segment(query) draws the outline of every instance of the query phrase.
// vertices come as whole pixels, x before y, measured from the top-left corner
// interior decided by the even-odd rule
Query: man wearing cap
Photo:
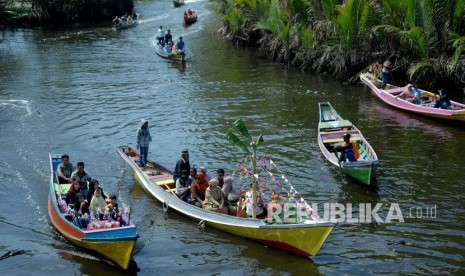
[[[341,153],[339,160],[339,162],[346,161],[348,158],[348,161],[353,162],[357,161],[357,160],[360,156],[359,152],[354,142],[349,140],[351,136],[349,133],[345,133],[343,136],[344,141],[342,145],[335,148],[334,151],[340,151]]]
[[[180,178],[181,174],[182,171],[185,170],[188,172],[190,171],[191,167],[190,168],[189,158],[189,154],[187,149],[182,150],[181,159],[178,160],[175,167],[173,177],[174,182],[176,183],[177,179]]]

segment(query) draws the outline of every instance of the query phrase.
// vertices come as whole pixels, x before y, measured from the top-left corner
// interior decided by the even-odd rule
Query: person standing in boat
[[[179,198],[184,201],[188,203],[191,203],[190,188],[191,183],[192,183],[190,178],[188,178],[188,171],[184,169],[181,173],[181,177],[177,179],[176,184],[176,193]]]
[[[160,25],[158,30],[157,31],[157,36],[158,44],[162,45],[163,46],[164,39],[165,35],[163,29],[164,28]],[[169,33],[169,30],[168,31]]]
[[[181,154],[181,159],[178,160],[175,166],[175,168],[173,174],[173,179],[176,184],[177,179],[181,176],[182,171],[185,170],[189,172],[191,168],[190,166],[189,159],[189,153],[187,149],[184,149]]]
[[[351,136],[349,133],[344,133],[343,138],[344,142],[343,142],[342,146],[337,147],[333,150],[336,152],[340,151],[341,153],[339,160],[339,162],[347,161],[347,160],[351,162],[356,162],[360,156],[359,152],[354,142],[350,140]]]
[[[173,42],[172,41],[172,36],[169,29],[168,28],[167,32],[164,37],[164,41],[162,42],[167,43]]]
[[[140,152],[139,165],[141,167],[145,167],[147,160],[148,156],[149,144],[152,140],[150,132],[148,126],[148,121],[144,120],[142,120],[142,122],[141,126],[138,130],[137,135],[137,148]]]
[[[391,75],[392,67],[393,67],[391,62],[388,58],[383,64],[382,71],[382,89],[385,89],[387,85],[387,83],[390,83],[391,81]]]
[[[72,164],[69,160],[69,155],[65,154],[63,154],[61,158],[63,162],[59,164],[56,171],[58,179],[58,183],[62,184],[67,183],[71,183],[72,181],[71,176],[72,172],[73,174],[74,168]]]

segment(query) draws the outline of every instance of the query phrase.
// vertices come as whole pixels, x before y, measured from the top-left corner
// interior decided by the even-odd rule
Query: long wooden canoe
[[[163,206],[195,220],[205,225],[239,236],[256,241],[297,254],[307,256],[315,256],[320,249],[335,225],[330,222],[317,219],[306,220],[299,223],[268,223],[264,220],[239,217],[217,213],[203,209],[187,203],[179,199],[176,195],[172,172],[158,164],[154,162],[149,161],[142,171],[136,162],[139,160],[139,155],[135,150],[128,146],[121,146],[117,148],[117,152],[122,158],[132,169],[134,178],[143,188],[148,193],[163,204]]]
[[[106,220],[95,221],[94,224],[98,223],[102,228],[95,230],[82,229],[73,223],[73,215],[67,209],[64,200],[71,184],[57,184],[56,171],[57,167],[61,162],[61,154],[49,154],[51,174],[50,179],[50,190],[48,202],[48,211],[50,219],[55,228],[68,240],[73,244],[92,253],[103,257],[124,270],[128,269],[138,236],[136,228],[133,224],[129,222],[127,217],[123,214],[122,219],[126,222],[127,226],[122,226],[110,228],[110,222]]]
[[[179,54],[170,54],[164,51],[162,45],[157,42],[156,38],[152,38],[151,41],[151,42],[155,49],[157,55],[165,59],[171,60],[176,62],[179,63],[184,63],[185,61],[185,54],[177,55]]]
[[[406,87],[399,87],[388,84],[387,89],[380,89],[382,81],[367,73],[365,73],[360,75],[361,81],[367,85],[375,96],[384,102],[389,105],[405,111],[432,118],[454,121],[465,121],[465,105],[457,102],[451,101],[451,109],[433,108],[435,102],[439,96],[431,92],[420,90],[421,92],[422,104],[415,104],[398,97],[396,97],[408,88]]]
[[[376,169],[379,163],[376,153],[371,146],[363,136],[360,130],[353,125],[350,121],[344,120],[328,102],[320,102],[319,105],[318,143],[321,150],[326,159],[332,164],[337,167],[344,173],[365,184],[370,185],[375,174]],[[339,153],[331,150],[343,144],[343,135],[348,132],[351,136],[351,141],[355,142],[356,145],[360,154],[359,160],[355,162],[343,161],[339,163]]]

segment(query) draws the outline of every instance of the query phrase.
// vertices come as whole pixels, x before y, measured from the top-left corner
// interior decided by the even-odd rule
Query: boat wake
[[[32,105],[29,101],[25,100],[3,100],[5,101],[0,101],[0,106],[13,109],[24,109],[26,112],[26,114],[22,116],[23,118],[32,114]]]

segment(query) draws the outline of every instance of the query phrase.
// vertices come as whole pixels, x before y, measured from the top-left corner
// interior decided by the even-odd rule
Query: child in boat
[[[98,219],[102,219],[107,205],[101,194],[101,191],[97,189],[96,191],[95,189],[94,195],[90,204],[90,210],[94,217]]]

